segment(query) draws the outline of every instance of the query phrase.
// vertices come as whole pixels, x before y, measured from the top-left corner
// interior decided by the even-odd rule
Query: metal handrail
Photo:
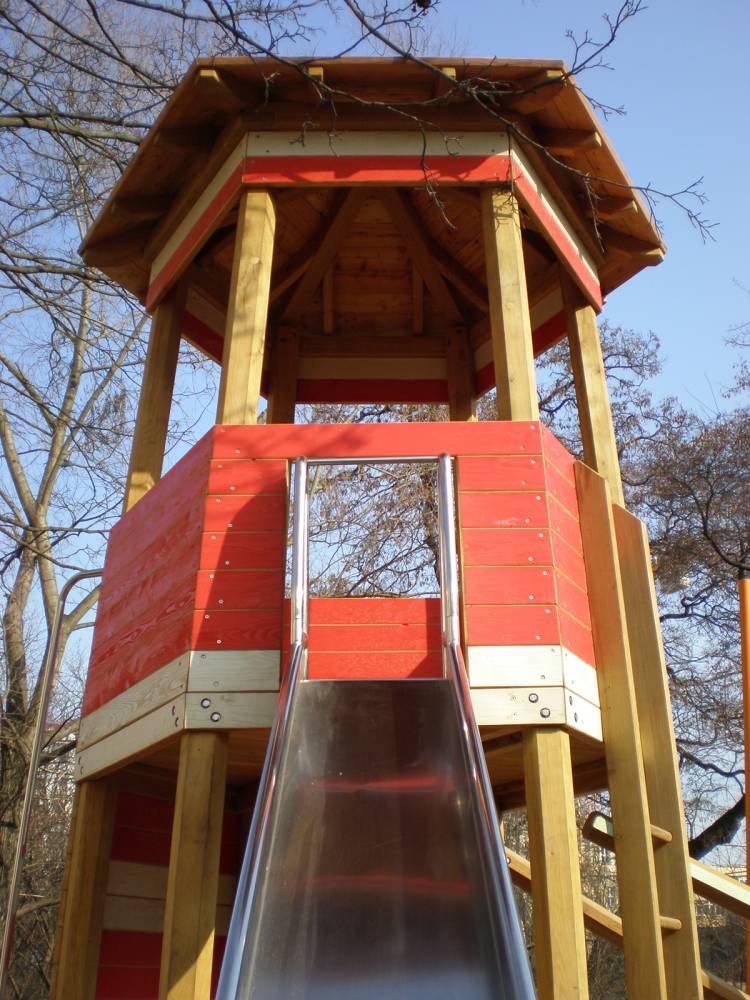
[[[535,992],[513,897],[511,882],[502,847],[502,838],[494,802],[494,795],[474,714],[469,682],[460,641],[459,610],[459,592],[455,522],[455,502],[451,458],[445,454],[440,456],[438,468],[438,507],[441,577],[440,581],[443,629],[444,664],[453,687],[469,765],[474,779],[472,786],[476,791],[475,804],[483,821],[478,824],[483,840],[486,875],[491,883],[499,910],[500,934],[513,943],[509,953],[518,957],[511,971],[514,982],[514,997],[534,999]]]
[[[260,875],[259,863],[269,827],[269,821],[296,689],[304,668],[307,642],[308,555],[307,542],[308,505],[307,500],[308,463],[303,457],[295,461],[291,583],[291,645],[288,669],[280,681],[279,706],[272,730],[257,793],[256,803],[239,878],[215,1000],[236,1000],[252,911]]]
[[[40,700],[26,782],[12,869],[8,887],[8,896],[0,957],[0,997],[4,996],[12,954],[21,878],[26,850],[37,775],[46,728],[47,716],[55,679],[55,668],[60,652],[60,643],[66,602],[71,590],[83,580],[101,576],[103,571],[99,569],[79,572],[67,580],[60,593],[51,628],[40,673]]]

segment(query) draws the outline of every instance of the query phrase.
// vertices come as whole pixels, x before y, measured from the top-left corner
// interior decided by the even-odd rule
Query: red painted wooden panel
[[[309,633],[309,647],[311,651],[393,651],[426,650],[430,648],[440,648],[439,630],[428,627],[427,623],[417,623],[404,625],[396,624],[329,625],[315,625],[311,623]]]
[[[579,522],[556,501],[554,497],[549,496],[549,508],[550,528],[561,537],[578,553],[582,554],[582,542]]]
[[[430,651],[374,652],[361,652],[353,656],[350,652],[317,652],[310,655],[309,668],[309,676],[314,679],[401,679],[411,677],[438,677],[442,675],[442,664],[440,650]]]
[[[540,423],[483,421],[476,423],[446,422],[422,424],[332,425],[294,425],[250,426],[220,425],[214,428],[213,458],[294,458],[299,455],[322,457],[360,457],[372,455],[394,456],[452,454],[539,454],[541,450]]]
[[[128,931],[103,930],[101,935],[100,956],[100,965],[159,967],[160,961],[162,935],[155,933]]]
[[[190,513],[175,511],[173,518],[160,521],[153,535],[134,531],[126,535],[120,534],[117,538],[111,537],[105,562],[105,578],[120,574],[125,576],[137,573],[152,566],[158,567],[168,563],[178,563],[191,558],[191,554],[200,541],[203,521],[203,500],[200,506]],[[146,504],[148,497],[139,502]]]
[[[576,459],[563,445],[547,427],[543,425],[541,435],[542,445],[545,459],[548,463],[552,463],[563,476],[568,479],[571,484],[575,486],[575,469]]]
[[[371,403],[411,403],[444,404],[450,402],[447,380],[435,379],[303,379],[297,381],[297,403],[343,403],[348,404]]]
[[[96,1000],[157,1000],[162,942],[162,934],[116,931],[103,931],[101,941],[100,966],[95,995]],[[213,996],[216,990],[227,938],[216,936],[214,943],[211,990]]]
[[[528,492],[460,493],[459,498],[460,521],[463,527],[547,527],[549,523],[545,492]]]
[[[216,609],[271,608],[280,609],[283,598],[284,572],[280,570],[218,570],[214,572],[203,570],[198,573],[196,578],[195,609]]]
[[[560,535],[553,531],[550,536],[555,568],[565,575],[582,590],[587,590],[587,584],[585,566],[582,555],[565,542]]]
[[[466,567],[464,574],[464,599],[467,604],[552,604],[556,602],[556,594],[555,581],[552,569],[533,566],[521,567]]]
[[[99,968],[96,987],[96,1000],[155,1000],[158,996],[160,971],[159,966],[151,967],[135,967],[128,965],[106,965]]]
[[[101,658],[90,665],[83,705],[83,715],[88,714],[123,691],[188,650],[191,636],[191,617],[187,614],[167,630],[158,624],[145,632],[140,632],[138,640],[125,644],[112,644],[101,651]]]
[[[340,624],[344,625],[360,623],[385,624],[410,624],[422,622],[428,622],[437,627],[439,636],[440,618],[440,601],[436,598],[311,598],[309,611],[311,626]],[[285,620],[289,621],[289,602],[286,603]]]
[[[207,492],[211,494],[243,493],[250,494],[286,494],[287,472],[287,462],[283,460],[212,460],[210,464]]]
[[[116,826],[113,833],[111,858],[114,860],[157,865],[168,866],[169,862],[171,841],[171,832],[162,832],[139,829],[127,826]]]
[[[155,624],[167,627],[192,611],[195,605],[195,570],[193,569],[180,580],[170,583],[161,581],[158,574],[145,582],[144,587],[139,580],[131,580],[132,591],[131,600],[126,596],[114,607],[102,606],[97,614],[95,640],[92,644],[92,661],[99,660],[102,651],[114,644],[133,642],[134,622],[137,622],[137,630],[144,630]]]
[[[557,570],[556,574],[557,594],[557,604],[584,625],[590,628],[590,612],[588,594],[562,573]]]
[[[477,529],[464,527],[462,531],[464,566],[490,565],[552,565],[552,548],[549,530],[534,529]]]
[[[560,628],[562,645],[590,665],[596,665],[591,629],[577,621],[564,611],[560,609]]]
[[[521,606],[509,606],[467,605],[466,610],[466,632],[468,645],[525,645],[560,644],[560,639],[557,612],[555,607],[542,607],[533,605]]]
[[[201,546],[199,568],[208,570],[221,569],[278,569],[284,565],[286,540],[284,533],[280,531],[256,532],[233,532],[226,533],[212,532],[203,534]]]
[[[115,825],[136,827],[148,830],[167,832],[171,832],[174,809],[174,802],[151,795],[143,795],[122,791],[118,794],[115,812]],[[132,858],[124,858],[121,860],[136,860]]]
[[[281,607],[266,609],[227,610],[194,612],[191,643],[191,648],[195,650],[218,649],[230,650],[235,649],[279,649],[281,644]]]
[[[568,480],[552,463],[546,463],[547,489],[560,505],[577,520],[579,519],[578,499],[575,485]]]
[[[540,456],[518,456],[489,457],[460,457],[457,462],[457,481],[459,491],[514,490],[543,490],[545,486],[544,464]]]
[[[286,523],[286,498],[282,495],[256,495],[227,494],[220,496],[209,495],[206,500],[204,527],[205,531],[216,531],[220,532],[229,530],[246,531],[284,531]]]

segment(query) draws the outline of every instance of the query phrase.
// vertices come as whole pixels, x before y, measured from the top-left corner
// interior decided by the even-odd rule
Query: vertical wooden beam
[[[561,271],[560,279],[572,368],[574,379],[584,457],[586,463],[607,479],[613,500],[620,504],[624,503],[619,461],[600,340],[595,313],[568,276]]]
[[[474,383],[473,358],[467,329],[463,328],[455,328],[448,331],[446,335],[446,370],[449,399],[449,416],[452,421],[476,421]]]
[[[160,479],[162,468],[180,343],[185,297],[185,286],[181,282],[157,308],[153,317],[133,440],[124,501],[124,511],[128,510]]]
[[[412,261],[412,275],[411,279],[412,295],[412,332],[420,336],[424,331],[424,286],[422,277],[415,263]]]
[[[187,732],[181,738],[178,778],[170,857],[162,950],[159,995],[160,1000],[209,1000],[211,993],[211,977],[218,891],[221,838],[224,810],[228,744],[228,734],[211,732]]]
[[[588,993],[586,946],[579,864],[569,735],[559,728],[528,729],[523,736],[523,750],[531,867],[537,992],[541,1000],[586,1000]]]
[[[626,977],[628,996],[662,1000],[667,998],[660,915],[651,832],[651,825],[624,599],[608,485],[604,478],[582,463],[576,463],[576,479],[601,710],[601,717],[614,830],[620,909],[623,927]]]
[[[115,779],[111,777],[82,783],[77,787],[69,843],[56,946],[56,958],[50,994],[51,1000],[91,1000],[95,991],[106,886],[110,857],[116,795]]]
[[[682,927],[662,938],[667,989],[670,1000],[702,1000],[701,967],[680,779],[677,761],[670,698],[646,527],[640,520],[620,506],[614,506],[613,513],[626,614],[650,818],[651,822],[672,834],[671,841],[657,846],[654,856],[660,911],[680,921]]]
[[[523,253],[519,206],[512,191],[505,189],[486,189],[481,192],[481,204],[491,328],[497,397],[498,417],[502,420],[537,420],[539,416],[530,316]]]
[[[228,311],[226,324],[217,416],[217,423],[238,424],[253,424],[257,422],[265,343],[276,216],[272,195],[266,191],[246,191],[240,202]]]
[[[323,333],[331,336],[334,332],[334,278],[333,265],[331,264],[324,274],[322,287],[323,289]]]
[[[297,394],[298,366],[298,339],[295,329],[280,326],[276,331],[272,362],[270,391],[268,400],[267,423],[294,423]]]

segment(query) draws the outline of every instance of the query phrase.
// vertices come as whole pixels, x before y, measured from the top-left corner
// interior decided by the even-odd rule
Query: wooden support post
[[[583,298],[568,276],[561,272],[560,277],[572,369],[574,378],[584,458],[585,462],[607,479],[613,500],[620,504],[624,503],[618,454],[599,334],[594,309]]]
[[[629,996],[663,1000],[667,998],[660,913],[651,832],[651,824],[641,744],[624,597],[608,485],[604,478],[582,463],[576,463],[576,479],[597,671],[602,723],[615,841],[620,908],[623,923],[626,979]]]
[[[472,352],[467,330],[463,328],[456,328],[448,331],[446,335],[446,361],[449,402],[449,416],[452,421],[476,421],[473,363]]]
[[[160,478],[162,469],[180,342],[186,287],[181,283],[157,306],[152,323],[132,447],[124,501],[124,512],[130,509]]]
[[[297,392],[298,350],[298,339],[295,329],[281,327],[276,330],[271,373],[271,386],[268,400],[267,423],[294,423]]]
[[[266,191],[246,191],[240,203],[228,310],[226,324],[217,416],[217,423],[238,424],[253,424],[257,422],[264,354],[276,217],[272,195]]]
[[[228,753],[228,735],[211,732],[187,732],[181,738],[177,790],[172,835],[162,950],[159,995],[160,1000],[209,1000],[211,993],[211,978],[219,878],[219,867]]]
[[[621,507],[615,506],[613,511],[627,623],[651,823],[670,832],[671,841],[659,844],[654,856],[660,911],[681,921],[681,929],[664,937],[663,946],[668,995],[671,1000],[701,1000],[702,992],[700,958],[679,772],[677,765],[670,697],[651,567],[649,544],[645,524]]]
[[[535,728],[524,732],[523,749],[531,867],[534,874],[532,884],[536,979],[539,1000],[585,1000],[588,996],[586,947],[579,865],[569,734],[558,728]]]
[[[482,190],[481,203],[491,328],[497,397],[498,418],[502,420],[538,420],[539,416],[530,316],[524,262],[519,207],[513,191],[505,189]]]
[[[91,1000],[95,991],[106,886],[110,857],[116,795],[115,779],[111,777],[81,783],[77,788],[67,856],[65,878],[60,910],[60,921],[56,945],[56,958],[50,994],[51,1000]]]

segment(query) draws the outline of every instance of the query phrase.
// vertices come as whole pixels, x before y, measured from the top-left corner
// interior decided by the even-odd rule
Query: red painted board
[[[167,832],[171,831],[174,812],[174,801],[151,796],[122,791],[118,794],[115,812],[115,825],[135,827],[154,831]]]
[[[553,464],[562,475],[570,481],[571,485],[575,486],[575,469],[576,459],[547,427],[542,425],[541,439],[545,461]]]
[[[385,652],[362,652],[354,656],[347,652],[318,652],[310,654],[309,667],[309,676],[313,679],[402,679],[412,677],[442,677],[442,662],[440,650],[433,650],[428,652],[420,651]]]
[[[464,567],[484,565],[506,565],[513,566],[532,565],[552,565],[553,557],[549,530],[518,528],[498,529],[471,528],[463,527],[461,537],[463,560]]]
[[[205,531],[284,531],[286,523],[286,498],[281,495],[252,495],[227,494],[223,495],[209,495],[206,499],[204,527]]]
[[[248,494],[280,494],[286,497],[287,483],[287,462],[283,460],[211,460],[207,491],[209,495],[233,493]]]
[[[157,1000],[159,987],[159,967],[138,967],[114,965],[100,965],[97,979],[95,996],[97,1000]],[[158,935],[160,944],[162,935]]]
[[[160,964],[162,935],[155,933],[128,931],[103,930],[101,936],[100,952],[99,961],[102,966],[110,965],[159,968]]]
[[[222,569],[280,569],[285,563],[286,537],[282,531],[254,532],[231,532],[227,533],[209,532],[202,534],[199,568],[207,570]]]
[[[483,421],[476,423],[454,422],[400,424],[274,425],[268,426],[220,425],[215,428],[213,458],[294,458],[300,455],[311,457],[343,457],[437,455],[444,452],[452,454],[541,454],[540,423]]]
[[[566,511],[578,521],[579,516],[578,499],[575,484],[570,482],[551,462],[545,462],[545,468],[548,491]]]
[[[557,599],[553,569],[533,566],[523,567],[467,567],[464,572],[464,599],[467,604],[554,604]]]
[[[457,483],[459,491],[474,491],[545,490],[544,462],[540,456],[519,456],[506,456],[460,457],[457,462]]]
[[[447,381],[438,379],[368,379],[299,379],[297,383],[297,403],[340,403],[344,404],[381,403],[445,404],[449,402],[449,394]]]
[[[191,617],[186,615],[166,631],[159,623],[146,631],[134,629],[133,641],[118,641],[103,648],[95,660],[91,661],[88,674],[82,714],[86,715],[183,653],[190,649]]]
[[[553,531],[551,535],[552,549],[555,568],[559,570],[582,590],[587,590],[587,583],[585,567],[583,556],[569,545],[558,533]]]
[[[556,571],[557,603],[561,608],[584,625],[590,628],[591,623],[589,602],[587,593],[574,583],[561,572]]]
[[[556,501],[554,497],[549,496],[549,510],[550,526],[554,532],[565,540],[567,544],[577,552],[582,554],[582,542],[579,521]]]
[[[311,626],[322,625],[348,625],[361,623],[380,624],[409,624],[428,622],[439,630],[440,626],[440,603],[438,598],[311,598],[309,610]],[[289,621],[289,603],[286,601],[285,620]]]
[[[148,581],[149,585],[141,589],[139,581],[131,581],[132,590],[130,596],[126,596],[114,607],[101,606],[97,615],[94,642],[92,646],[92,659],[98,659],[102,651],[114,642],[131,641],[134,621],[138,623],[138,628],[146,629],[157,623],[166,628],[194,609],[195,571],[193,570],[182,581],[170,586],[157,580]]]
[[[560,628],[562,645],[587,663],[595,666],[596,662],[591,629],[572,618],[565,611],[560,610]]]
[[[137,575],[154,567],[183,563],[195,558],[193,554],[199,547],[204,516],[204,506],[202,501],[197,515],[183,516],[176,512],[173,518],[159,523],[153,538],[137,532],[111,537],[104,568],[105,581],[117,575]]]
[[[463,528],[547,528],[549,523],[545,491],[531,491],[529,492],[484,492],[480,493],[460,492],[458,501],[460,522]]]
[[[532,333],[532,341],[535,358],[563,338],[566,334],[565,314],[561,311],[535,328]]]
[[[196,650],[219,649],[227,650],[240,649],[279,649],[281,645],[281,608],[263,609],[203,611],[194,612],[193,621],[191,648]]]
[[[199,572],[196,579],[195,609],[223,609],[227,610],[249,608],[264,609],[272,608],[281,609],[284,593],[284,572],[280,570],[218,570],[214,572],[204,570]]]
[[[467,645],[539,645],[560,643],[560,635],[556,608],[531,605],[523,606],[483,606],[469,605],[465,608]]]
[[[169,864],[171,841],[171,832],[163,832],[139,829],[126,826],[115,826],[112,839],[112,848],[110,857],[114,860],[165,866]]]
[[[224,341],[222,336],[193,314],[185,310],[183,314],[182,325],[182,336],[204,352],[215,361],[222,364]]]
[[[440,633],[438,627],[428,627],[426,623],[404,625],[396,624],[376,625],[372,624],[354,625],[311,625],[309,632],[309,650],[314,651],[401,651],[424,650],[440,647]]]

